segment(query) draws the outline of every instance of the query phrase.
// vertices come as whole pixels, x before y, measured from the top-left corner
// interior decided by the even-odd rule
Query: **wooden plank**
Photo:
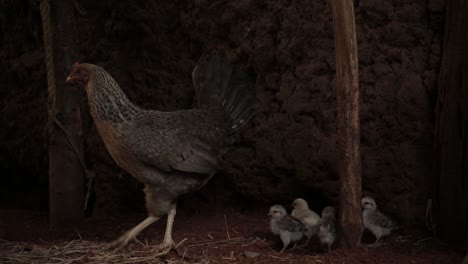
[[[51,230],[75,224],[83,218],[84,194],[84,179],[82,166],[78,155],[82,155],[82,148],[80,106],[80,94],[77,89],[66,84],[66,78],[73,62],[74,52],[74,46],[76,42],[74,18],[73,11],[74,6],[72,0],[54,1],[49,5],[49,0],[42,0],[41,5],[41,13],[43,17],[44,43],[46,55],[46,62],[48,73],[48,97],[49,125],[48,129],[49,143],[49,221]],[[74,144],[75,148],[70,143]]]
[[[434,192],[435,196],[434,211],[436,230],[437,235],[443,240],[452,243],[461,244],[467,242],[468,200],[468,77],[468,38],[467,34],[468,22],[468,0],[448,0],[446,4],[446,11],[442,58],[438,82],[438,94],[436,116],[436,124],[434,140],[436,166],[435,171]]]
[[[331,0],[335,41],[336,57],[336,86],[337,100],[339,155],[340,198],[339,215],[339,225],[340,243],[342,247],[350,248],[359,246],[360,244],[363,229],[362,224],[362,213],[360,202],[362,197],[361,174],[360,137],[359,108],[359,88],[357,47],[353,0]]]

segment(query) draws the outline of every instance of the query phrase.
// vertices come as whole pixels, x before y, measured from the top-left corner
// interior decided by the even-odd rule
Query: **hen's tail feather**
[[[230,116],[233,122],[232,128],[237,129],[253,117],[255,113],[256,99],[255,80],[241,70],[240,65],[230,65],[219,53],[215,52],[201,57],[199,62],[195,68],[192,74],[195,89],[199,107],[203,108],[218,107],[223,106],[225,110]]]

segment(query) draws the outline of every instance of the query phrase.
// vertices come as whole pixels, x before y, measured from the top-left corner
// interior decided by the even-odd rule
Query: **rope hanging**
[[[52,44],[52,40],[53,38],[51,26],[50,5],[49,0],[42,0],[40,4],[40,8],[42,20],[43,31],[43,35],[45,54],[45,59],[47,75],[48,87],[48,106],[49,122],[51,117],[55,117],[56,113],[56,94],[55,96],[56,87],[54,71],[53,51]]]
[[[53,35],[51,19],[50,4],[49,0],[41,0],[40,4],[40,8],[42,20],[45,55],[45,59],[48,85],[48,126],[52,125],[52,122],[60,128],[64,134],[70,146],[73,150],[79,161],[84,173],[88,179],[88,187],[84,207],[85,210],[87,207],[93,178],[90,171],[88,171],[78,148],[74,142],[71,135],[56,117],[57,112],[56,105],[56,86],[54,70],[55,71],[53,53]]]

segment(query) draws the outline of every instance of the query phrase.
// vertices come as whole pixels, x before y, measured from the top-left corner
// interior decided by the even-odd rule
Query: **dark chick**
[[[389,218],[377,209],[377,206],[375,201],[371,196],[367,196],[362,198],[361,203],[363,210],[363,223],[364,227],[372,232],[375,236],[376,240],[372,246],[378,246],[382,238],[383,237],[389,235],[393,230],[397,228],[396,224]]]
[[[331,247],[334,242],[336,238],[336,211],[334,207],[328,206],[323,209],[322,214],[322,218],[320,222],[319,226],[318,236],[322,244],[327,246],[329,252],[331,249]]]
[[[279,253],[283,252],[292,241],[295,244],[303,238],[304,234],[307,230],[304,224],[297,219],[288,215],[284,207],[280,205],[275,205],[270,208],[268,216],[271,216],[270,224],[270,228],[273,234],[279,235],[283,243],[283,247]]]

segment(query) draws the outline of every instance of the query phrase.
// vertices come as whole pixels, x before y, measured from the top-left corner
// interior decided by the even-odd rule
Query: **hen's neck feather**
[[[89,81],[86,87],[91,113],[94,118],[101,121],[106,121],[114,123],[119,123],[132,121],[136,116],[140,114],[143,110],[131,102],[124,93],[118,84],[113,78],[112,76],[103,70],[98,69],[90,72]]]

